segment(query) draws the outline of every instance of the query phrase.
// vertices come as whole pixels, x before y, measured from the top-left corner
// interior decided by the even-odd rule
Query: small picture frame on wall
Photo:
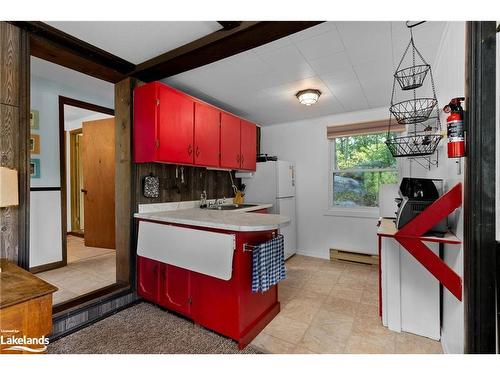
[[[33,129],[39,129],[39,111],[37,110],[31,110],[30,113],[30,128]]]
[[[32,158],[31,160],[30,158],[30,177],[39,179],[41,174],[40,167],[40,159],[36,158]]]
[[[40,135],[36,134],[32,134],[30,135],[29,144],[29,149],[32,155],[33,154],[40,154]]]

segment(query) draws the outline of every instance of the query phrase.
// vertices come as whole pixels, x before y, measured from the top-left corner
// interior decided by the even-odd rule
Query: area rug
[[[243,351],[238,351],[236,342],[196,325],[190,321],[175,315],[148,303],[139,303],[87,327],[49,344],[48,352],[52,354],[259,354],[260,352],[249,345]]]

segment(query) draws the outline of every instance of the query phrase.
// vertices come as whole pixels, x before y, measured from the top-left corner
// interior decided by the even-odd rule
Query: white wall
[[[436,59],[437,63],[433,69],[436,79],[437,95],[441,107],[448,103],[451,98],[465,95],[465,22],[449,22],[441,43],[440,53]],[[449,291],[443,288],[443,309],[442,332],[442,343],[444,351],[448,353],[464,353],[464,304],[456,299]],[[441,145],[441,151],[442,160],[437,172],[446,179],[448,189],[458,183],[464,181],[464,159],[459,159],[462,167],[462,173],[458,174],[455,160],[446,158],[446,139]],[[445,245],[444,258],[448,265],[463,278],[463,245]],[[459,239],[463,240],[463,209],[458,209],[451,222],[453,230]]]
[[[333,248],[373,254],[377,254],[376,217],[352,217],[327,215],[329,204],[329,142],[326,136],[326,127],[330,125],[339,125],[388,118],[388,108],[381,108],[363,111],[347,113],[294,122],[262,127],[261,146],[261,152],[276,155],[281,159],[296,162],[296,189],[298,253],[323,258],[329,258],[329,249]]]
[[[65,85],[64,80],[49,79],[31,74],[31,108],[39,111],[39,129],[32,132],[40,134],[41,154],[32,156],[41,159],[41,179],[31,179],[30,187],[60,187],[59,138],[59,110],[58,99],[59,95],[92,103],[107,107],[114,108],[113,95],[115,85],[108,83],[104,84],[99,80],[46,62],[51,66],[51,73],[55,78],[60,70],[62,75],[67,78],[76,77],[72,84]],[[60,244],[61,232],[60,191],[46,191],[42,192],[32,192],[29,197],[32,202],[30,209],[30,267],[37,266],[62,260],[62,252]],[[46,205],[46,202],[54,202],[54,193],[58,196],[59,204]],[[32,59],[36,65],[38,59]],[[44,234],[51,232],[50,236]],[[95,91],[91,88],[95,86]]]

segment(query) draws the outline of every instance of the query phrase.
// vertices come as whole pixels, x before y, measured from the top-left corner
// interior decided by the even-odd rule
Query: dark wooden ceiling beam
[[[230,30],[241,25],[242,21],[216,21],[226,30]]]
[[[262,45],[314,26],[325,21],[264,21],[260,22],[248,21],[243,21],[240,25],[229,30],[223,29],[217,31],[138,65],[131,75],[143,81],[148,82],[161,79],[203,66]]]
[[[128,74],[134,70],[135,65],[125,60],[57,29],[49,25],[42,22],[32,21],[12,21],[11,23],[29,32],[30,34],[30,47],[32,55],[109,82],[115,83],[127,77]]]

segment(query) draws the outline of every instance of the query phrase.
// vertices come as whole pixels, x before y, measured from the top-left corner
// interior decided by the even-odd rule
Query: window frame
[[[365,171],[378,172],[382,171],[399,173],[397,162],[395,168],[375,168],[353,169],[347,169],[341,170],[336,168],[336,147],[335,143],[336,139],[341,137],[336,137],[334,138],[328,139],[329,143],[329,164],[328,187],[328,208],[324,215],[331,216],[356,217],[367,218],[379,218],[379,206],[372,207],[368,206],[345,207],[334,204],[333,185],[333,174],[336,172],[361,172]],[[357,135],[350,135],[347,137],[363,136],[368,134],[359,134]],[[380,134],[378,132],[372,134]]]

